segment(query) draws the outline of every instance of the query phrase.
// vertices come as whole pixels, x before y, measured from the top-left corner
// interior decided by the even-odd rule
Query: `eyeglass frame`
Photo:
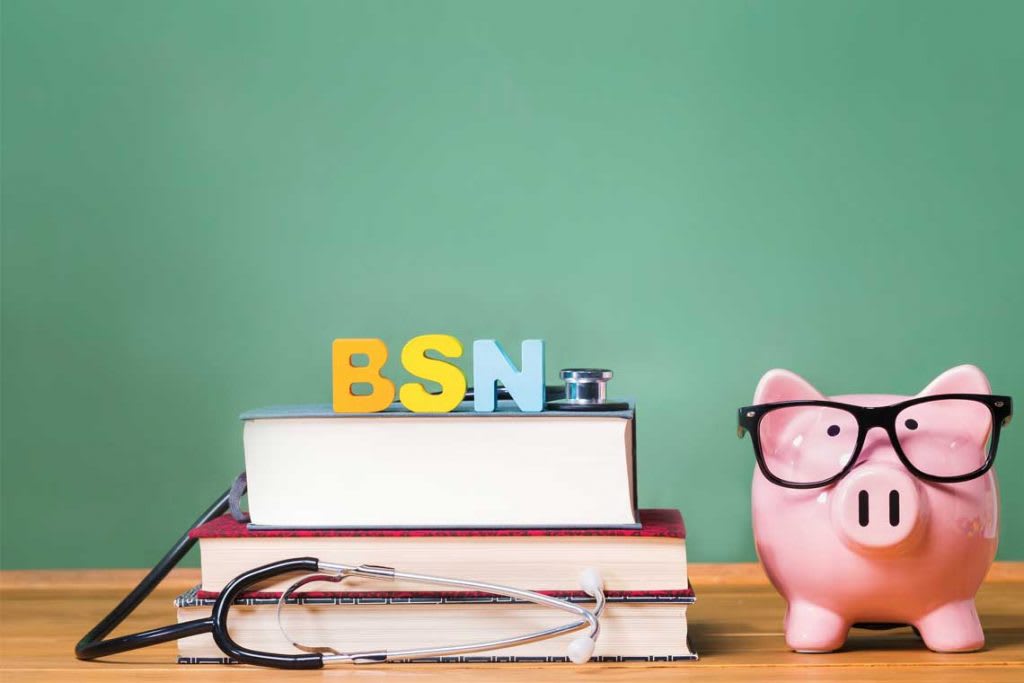
[[[919,479],[937,483],[956,483],[978,478],[990,470],[994,463],[998,445],[1001,427],[1008,425],[1012,417],[1012,400],[1010,396],[986,394],[954,393],[916,397],[893,404],[881,406],[862,406],[826,400],[798,400],[750,405],[739,409],[737,435],[741,440],[746,432],[750,433],[756,460],[761,473],[772,483],[786,488],[801,489],[821,488],[832,484],[846,476],[860,459],[867,434],[877,426],[886,432],[895,451],[902,464]],[[802,483],[783,480],[771,472],[764,458],[759,430],[762,419],[775,410],[788,407],[825,407],[842,410],[853,415],[858,425],[857,442],[847,464],[835,475],[816,482]],[[942,400],[970,400],[984,404],[989,410],[992,417],[992,429],[986,461],[978,470],[963,475],[942,476],[925,473],[915,466],[904,452],[896,433],[897,419],[901,412],[910,406]]]

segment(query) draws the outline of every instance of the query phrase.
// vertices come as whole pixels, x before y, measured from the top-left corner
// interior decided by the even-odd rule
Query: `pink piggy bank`
[[[991,395],[989,382],[980,369],[965,364],[941,374],[915,397],[870,394],[826,398],[803,378],[782,369],[767,372],[756,389],[753,406],[740,409],[740,435],[750,432],[757,460],[752,487],[752,519],[757,552],[770,580],[788,603],[784,626],[787,645],[798,652],[829,652],[841,647],[854,624],[913,624],[929,649],[942,652],[974,651],[983,647],[984,637],[973,599],[994,558],[998,542],[998,488],[992,467],[1001,426],[1009,422],[1013,406],[1009,397]]]

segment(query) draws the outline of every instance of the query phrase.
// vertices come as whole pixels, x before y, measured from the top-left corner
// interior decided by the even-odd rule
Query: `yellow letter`
[[[437,394],[428,393],[421,383],[408,383],[402,386],[399,393],[402,404],[411,412],[450,412],[463,400],[466,389],[466,378],[458,367],[444,361],[424,356],[427,350],[435,350],[445,357],[452,358],[461,357],[463,351],[462,346],[458,339],[450,335],[435,334],[417,336],[409,341],[404,347],[401,354],[401,361],[406,370],[412,374],[441,384],[441,392]]]
[[[381,375],[381,370],[386,362],[388,354],[387,347],[381,339],[335,339],[332,346],[333,386],[333,410],[338,413],[368,413],[381,411],[388,407],[394,399],[395,389],[394,383]],[[358,382],[372,385],[372,393],[364,395],[353,394],[352,386]],[[353,366],[352,357],[357,354],[365,354],[369,360],[366,366]]]

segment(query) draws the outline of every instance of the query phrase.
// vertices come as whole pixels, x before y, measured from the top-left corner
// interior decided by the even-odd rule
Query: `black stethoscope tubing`
[[[90,660],[204,633],[210,633],[218,646],[226,655],[240,662],[263,666],[291,669],[310,669],[323,667],[323,657],[320,653],[289,655],[250,650],[239,645],[228,635],[228,618],[233,601],[251,585],[282,574],[298,572],[317,572],[318,560],[312,557],[294,558],[276,562],[252,569],[236,577],[221,591],[213,607],[210,617],[178,623],[104,640],[104,638],[133,612],[180,561],[196,542],[189,534],[191,530],[227,512],[229,492],[225,492],[205,511],[175,543],[167,553],[117,606],[79,641],[75,649],[76,657],[82,660]]]
[[[218,646],[226,655],[240,662],[286,669],[310,669],[323,667],[323,658],[321,653],[290,655],[250,650],[239,645],[228,636],[228,618],[232,603],[248,586],[278,575],[303,571],[318,572],[318,559],[309,557],[288,559],[255,568],[237,576],[219,593],[210,617],[178,623],[104,640],[118,626],[141,604],[197,542],[189,535],[192,530],[226,513],[229,508],[230,489],[223,493],[185,532],[128,595],[116,606],[77,643],[75,653],[79,660],[90,660],[200,634],[210,633]],[[561,405],[549,403],[547,408],[585,411],[619,409],[620,405]],[[546,386],[546,402],[557,401],[565,396],[565,388]],[[496,394],[499,399],[509,398],[508,391],[501,387]],[[465,400],[473,399],[473,389],[468,388]]]
[[[104,640],[106,636],[125,620],[148,596],[195,544],[195,539],[188,537],[191,530],[225,513],[228,509],[229,491],[226,491],[203,513],[173,545],[164,556],[117,606],[88,632],[76,645],[75,654],[79,659],[88,660],[136,649],[211,631],[213,626],[209,619],[194,620]]]

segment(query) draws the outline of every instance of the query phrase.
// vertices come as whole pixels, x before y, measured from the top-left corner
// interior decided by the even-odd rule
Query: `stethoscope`
[[[605,605],[602,579],[596,570],[587,569],[580,578],[581,588],[596,601],[594,608],[588,609],[572,602],[535,592],[497,584],[404,572],[388,567],[325,562],[313,557],[290,558],[258,567],[236,576],[220,593],[209,617],[173,624],[110,639],[103,640],[136,609],[188,552],[197,541],[188,534],[191,530],[226,513],[238,490],[225,492],[199,517],[130,593],[80,640],[74,652],[79,659],[90,660],[200,634],[210,633],[218,647],[230,658],[238,662],[285,669],[316,669],[328,664],[346,662],[361,664],[411,660],[486,651],[516,646],[586,630],[586,635],[573,639],[567,647],[567,658],[574,663],[586,663],[593,654],[600,629],[599,620]],[[488,593],[564,611],[573,616],[572,620],[561,625],[507,638],[446,646],[353,652],[341,652],[331,647],[303,645],[288,634],[281,617],[289,598],[301,587],[315,581],[341,582],[354,576],[387,581],[398,580]],[[229,616],[236,599],[251,586],[279,576],[299,572],[308,573],[282,593],[277,606],[278,626],[284,636],[301,654],[274,653],[249,649],[232,640],[229,631]],[[608,370],[571,369],[560,371],[567,388],[546,387],[547,408],[552,410],[603,411],[620,409],[627,405],[605,400],[605,384],[613,374]],[[499,398],[507,398],[508,394],[499,389]]]
[[[567,648],[567,659],[578,664],[587,662],[592,656],[600,630],[599,620],[605,605],[602,579],[597,571],[591,568],[584,571],[580,578],[581,588],[596,600],[595,608],[590,610],[570,602],[531,591],[483,582],[426,575],[398,571],[392,568],[372,565],[356,566],[321,562],[312,558],[301,558],[284,562],[312,562],[319,574],[307,576],[294,583],[282,595],[277,604],[278,627],[289,642],[298,649],[309,653],[320,660],[313,668],[335,662],[376,663],[455,655],[506,648],[538,641],[586,629],[588,634],[571,641]],[[554,627],[508,638],[458,645],[356,652],[342,652],[330,647],[310,647],[297,642],[288,633],[282,621],[283,608],[295,590],[308,583],[319,581],[339,582],[350,577],[362,577],[386,580],[399,580],[495,594],[569,612],[576,617],[573,621]],[[214,629],[214,638],[221,649],[230,654],[230,649],[237,646],[228,639],[222,643]],[[218,600],[213,609],[212,621],[216,621]]]

